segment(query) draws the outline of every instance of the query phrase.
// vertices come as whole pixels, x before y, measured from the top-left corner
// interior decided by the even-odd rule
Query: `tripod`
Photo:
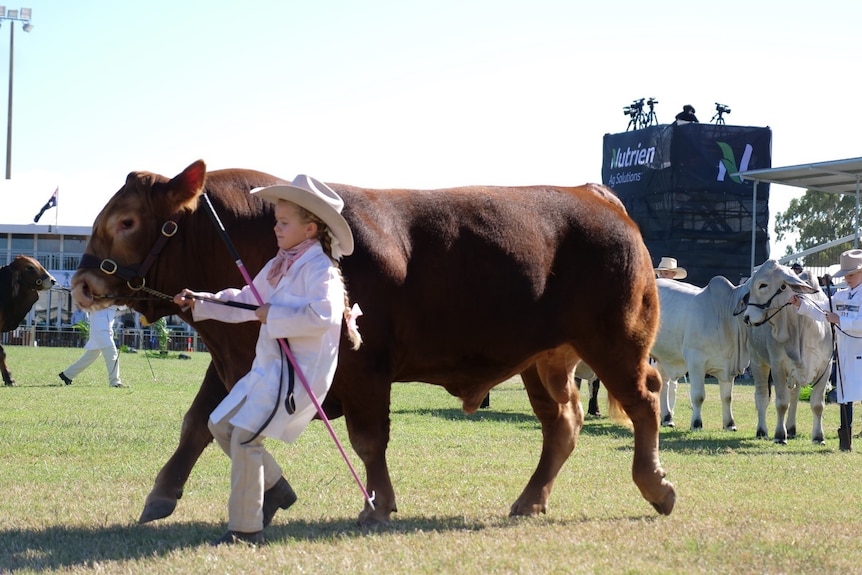
[[[654,110],[654,105],[660,102],[654,98],[650,98],[646,101],[649,107],[649,112],[644,117],[641,127],[646,127],[654,125],[658,125],[657,115]]]
[[[624,113],[630,117],[630,120],[626,129],[626,131],[639,129],[647,126],[647,115],[643,112],[644,100],[643,98],[636,100],[630,105],[624,108]]]
[[[725,113],[729,114],[732,110],[727,106],[716,102],[716,113],[710,121],[715,123],[717,125],[725,125],[725,121],[723,115]]]

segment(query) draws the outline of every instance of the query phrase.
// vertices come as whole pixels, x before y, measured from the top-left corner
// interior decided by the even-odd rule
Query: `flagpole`
[[[55,212],[55,230],[57,230],[58,226],[59,201],[59,186],[58,186],[54,189],[56,189]]]

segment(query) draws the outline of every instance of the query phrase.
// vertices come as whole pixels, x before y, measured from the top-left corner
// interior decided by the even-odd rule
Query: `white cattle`
[[[755,403],[758,411],[757,438],[767,438],[766,412],[770,401],[768,377],[771,369],[774,383],[777,418],[773,441],[783,444],[796,435],[796,414],[800,388],[813,383],[809,406],[813,414],[812,443],[824,444],[822,421],[825,391],[832,364],[832,332],[828,324],[798,314],[789,301],[795,292],[803,294],[824,310],[828,310],[828,298],[811,280],[805,281],[805,276],[799,277],[790,269],[773,260],[768,260],[757,269],[751,279],[750,295],[744,317],[745,322],[752,326],[749,337],[749,350],[751,354],[751,370],[755,383]]]
[[[723,276],[715,276],[704,289],[675,280],[657,279],[661,310],[659,331],[651,353],[663,378],[661,393],[661,422],[663,426],[673,426],[677,379],[688,373],[690,381],[690,397],[692,406],[691,429],[702,429],[701,409],[705,396],[704,377],[711,374],[718,380],[722,407],[723,428],[729,430],[737,430],[731,408],[733,383],[735,376],[741,374],[749,362],[747,344],[748,328],[743,322],[741,313],[745,308],[744,299],[748,291],[749,282],[735,287]]]

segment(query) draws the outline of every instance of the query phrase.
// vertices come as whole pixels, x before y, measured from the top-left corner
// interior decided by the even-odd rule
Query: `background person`
[[[834,325],[837,343],[837,398],[840,413],[839,450],[852,451],[852,436],[853,402],[862,400],[862,250],[852,249],[842,253],[840,257],[840,269],[833,277],[845,277],[847,287],[836,291],[831,300],[832,311],[820,309],[808,299],[795,294],[791,300],[798,313],[822,322],[828,322]]]
[[[699,121],[695,114],[695,108],[690,105],[683,105],[683,111],[679,113],[674,117],[677,122],[693,122],[698,123]]]
[[[59,378],[67,385],[72,384],[75,377],[92,364],[101,354],[105,362],[110,387],[119,388],[128,387],[120,381],[119,354],[114,339],[113,325],[116,312],[118,308],[114,305],[109,307],[89,313],[89,335],[84,354],[73,364],[58,374]]]
[[[687,278],[687,271],[683,268],[679,267],[676,259],[669,257],[662,257],[660,263],[654,270],[658,278],[674,279],[681,280]]]

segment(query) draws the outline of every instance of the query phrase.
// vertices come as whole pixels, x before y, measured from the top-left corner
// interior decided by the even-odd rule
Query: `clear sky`
[[[28,224],[58,185],[60,207],[45,214],[40,222],[87,226],[132,170],[146,170],[172,176],[199,158],[211,169],[245,166],[289,178],[304,172],[326,181],[364,186],[429,188],[473,184],[578,184],[601,181],[603,134],[626,130],[624,107],[639,97],[656,97],[659,122],[669,123],[684,104],[693,104],[702,123],[711,120],[717,102],[730,106],[727,124],[773,128],[773,167],[859,156],[860,98],[856,85],[862,3],[848,0],[725,0],[718,2],[667,1],[493,0],[251,0],[230,3],[211,0],[27,0],[19,7],[32,7],[32,32],[15,25],[12,180],[0,182],[2,224]],[[0,24],[0,109],[7,110],[9,22]],[[796,189],[772,186],[771,212],[783,210]]]

